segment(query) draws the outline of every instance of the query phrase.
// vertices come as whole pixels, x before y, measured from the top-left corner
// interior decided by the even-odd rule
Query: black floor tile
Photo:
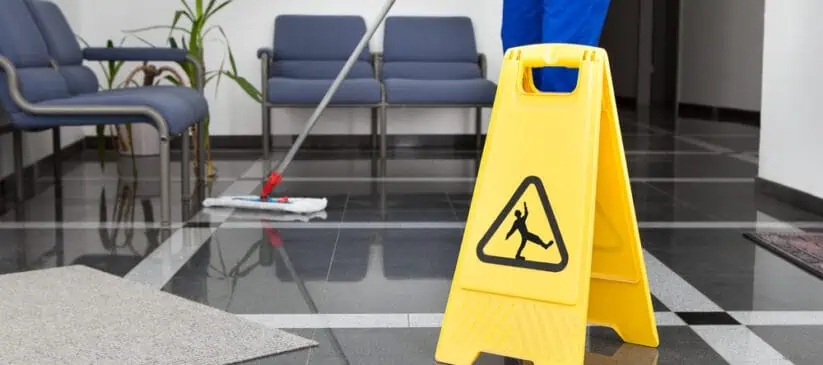
[[[323,313],[440,313],[444,312],[463,232],[455,229],[429,230],[347,230],[341,230],[327,282],[318,301],[318,306]]]
[[[343,218],[343,222],[369,222],[373,221],[404,222],[453,222],[457,221],[461,218],[449,207],[444,209],[394,209],[390,210],[370,209],[347,209]]]
[[[711,136],[699,135],[691,138],[704,142],[709,143],[734,150],[739,152],[748,151],[759,151],[759,135],[741,136]]]
[[[65,182],[59,186],[52,186],[21,204],[10,204],[7,212],[0,217],[0,221],[73,222],[105,222],[123,224],[134,222],[141,224],[160,224],[160,202],[159,183],[155,181],[130,181],[98,180],[96,181],[77,181]],[[184,222],[191,219],[201,203],[192,199],[195,185],[191,185],[191,197],[184,199],[181,193],[182,188],[179,183],[173,183],[171,191],[172,214],[171,218],[173,222]],[[220,196],[231,182],[211,182],[206,189],[207,196]]]
[[[823,310],[823,282],[788,262],[744,238],[739,230],[703,229],[653,229],[641,231],[644,248],[701,292],[725,310]]]
[[[729,156],[708,154],[710,155],[650,155],[630,156],[627,161],[630,178],[657,178],[664,177],[671,178],[675,177],[686,178],[738,178],[742,177],[751,178],[757,174],[757,165],[735,159]]]
[[[118,276],[123,276],[132,269],[159,246],[162,240],[157,230],[124,228],[78,229],[56,229],[0,229],[0,274],[4,274],[72,265],[85,265]]]
[[[726,312],[677,312],[678,316],[688,325],[740,325],[740,323]]]
[[[670,120],[657,120],[664,123],[659,125],[678,135],[692,136],[694,135],[703,136],[707,135],[712,136],[733,136],[740,135],[759,136],[759,128],[749,125],[737,123],[708,120],[703,120],[692,118],[680,118],[672,121],[670,117],[666,117]]]
[[[756,193],[754,183],[694,183],[690,182],[662,183],[655,182],[650,184],[675,199],[680,203],[709,216],[714,220],[737,221],[757,221],[763,218],[762,214],[765,213],[774,218],[787,221],[823,221],[823,217],[798,209]]]
[[[243,365],[295,364],[328,365],[358,364],[371,365],[393,364],[402,365],[435,364],[434,356],[438,342],[439,328],[404,328],[392,329],[376,328],[374,329],[302,329],[289,332],[317,340],[321,345],[308,351],[245,363]],[[588,348],[585,358],[585,365],[610,365],[614,364],[639,365],[673,365],[692,364],[723,365],[727,364],[716,352],[687,327],[665,327],[660,329],[661,344],[659,348],[650,348],[623,343],[612,330],[603,328],[591,328],[588,339]],[[483,353],[474,365],[519,365],[524,364],[514,359]]]
[[[102,167],[95,151],[85,151],[82,155],[78,156],[62,165],[62,179],[67,180],[86,180],[91,181],[103,179],[110,180],[116,180],[124,176],[146,180],[156,180],[159,176],[159,156],[135,156],[134,160],[129,156],[117,156],[110,153]],[[256,158],[250,158],[248,154],[239,156],[223,156],[213,153],[212,158],[212,164],[217,169],[217,178],[239,178],[251,165]],[[180,158],[178,153],[173,153],[171,169],[171,176],[177,178],[181,177]],[[42,172],[43,178],[53,179],[52,170]],[[192,167],[192,176],[194,176]]]
[[[314,298],[319,297],[323,290],[334,254],[337,237],[337,230],[308,230],[220,229],[171,280],[168,291],[194,301],[199,302],[233,313],[253,314],[258,313],[312,313]],[[340,281],[358,280],[356,274]]]
[[[706,151],[702,148],[676,139],[671,136],[664,136],[653,135],[649,136],[623,136],[624,151],[669,151],[673,152],[680,151]]]

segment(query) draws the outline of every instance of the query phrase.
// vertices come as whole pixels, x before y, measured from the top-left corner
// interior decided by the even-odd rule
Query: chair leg
[[[181,181],[182,179],[181,188],[181,196],[184,201],[190,198],[190,189],[191,179],[190,177],[191,161],[190,140],[188,134],[188,129],[183,134],[181,140]]]
[[[380,114],[379,118],[380,124],[380,156],[381,160],[385,160],[387,156],[387,107],[384,105],[380,107]]]
[[[160,139],[160,192],[161,208],[160,214],[161,226],[168,229],[171,225],[171,188],[170,165],[170,141],[167,139]]]
[[[378,139],[377,135],[379,115],[379,108],[371,108],[371,144],[372,152],[378,148]]]
[[[52,128],[52,144],[53,152],[52,156],[53,164],[53,176],[56,184],[62,177],[61,167],[62,161],[62,153],[61,132],[59,127],[54,127],[56,128]]]
[[[482,108],[475,108],[475,122],[476,144],[476,148],[479,152],[482,148]]]
[[[203,121],[201,122],[197,129],[197,137],[199,149],[197,165],[199,167],[198,174],[197,178],[200,183],[205,186],[207,175],[208,168],[207,161],[206,141],[208,137],[205,130]]]
[[[268,163],[270,157],[271,141],[271,111],[264,101],[261,105],[262,105],[262,137],[263,159]]]
[[[25,199],[24,194],[24,184],[23,147],[23,138],[22,131],[18,130],[13,130],[13,154],[14,164],[15,186],[15,201],[22,204]]]

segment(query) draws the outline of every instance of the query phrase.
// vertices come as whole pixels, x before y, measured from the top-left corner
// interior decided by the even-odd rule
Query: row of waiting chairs
[[[391,107],[443,107],[475,109],[475,128],[477,148],[481,142],[481,109],[492,106],[497,89],[495,83],[486,79],[485,55],[478,53],[472,21],[466,17],[390,16],[385,21],[382,54],[365,49],[331,101],[329,107],[372,108],[372,144],[376,144],[379,123],[381,158],[386,156],[386,108]],[[261,60],[263,101],[262,105],[263,155],[269,157],[272,108],[315,108],[367,30],[364,18],[357,16],[308,15],[282,15],[275,18],[273,46],[259,49],[257,55]]]

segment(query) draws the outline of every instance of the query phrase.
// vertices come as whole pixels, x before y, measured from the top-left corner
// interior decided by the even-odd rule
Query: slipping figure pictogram
[[[517,209],[514,214],[516,218],[510,230],[506,235],[506,239],[509,239],[512,234],[517,230],[521,236],[521,243],[514,259],[521,260],[525,260],[525,257],[522,256],[522,252],[525,247],[527,242],[531,242],[539,245],[545,249],[547,249],[554,244],[553,240],[544,243],[540,237],[533,233],[529,232],[526,223],[528,212],[527,204],[524,201],[524,212],[522,213]]]

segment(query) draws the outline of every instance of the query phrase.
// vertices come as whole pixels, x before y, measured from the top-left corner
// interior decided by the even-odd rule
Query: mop
[[[302,214],[307,214],[324,210],[327,205],[327,198],[295,197],[271,197],[272,190],[281,182],[283,174],[292,161],[308,135],[350,71],[378,28],[384,21],[389,11],[393,6],[396,0],[388,0],[379,14],[377,20],[367,30],[313,113],[307,122],[303,131],[298,136],[286,155],[279,163],[277,168],[270,173],[264,184],[259,196],[229,196],[206,199],[203,203],[205,207],[223,207],[241,209],[281,211]]]
[[[223,209],[212,209],[208,208],[203,211],[213,217],[225,220],[229,218],[239,219],[245,221],[257,220],[265,222],[301,222],[306,223],[315,220],[324,220],[328,218],[328,214],[324,211],[316,211],[308,213],[301,213],[283,212],[251,210],[240,210],[230,211]]]

